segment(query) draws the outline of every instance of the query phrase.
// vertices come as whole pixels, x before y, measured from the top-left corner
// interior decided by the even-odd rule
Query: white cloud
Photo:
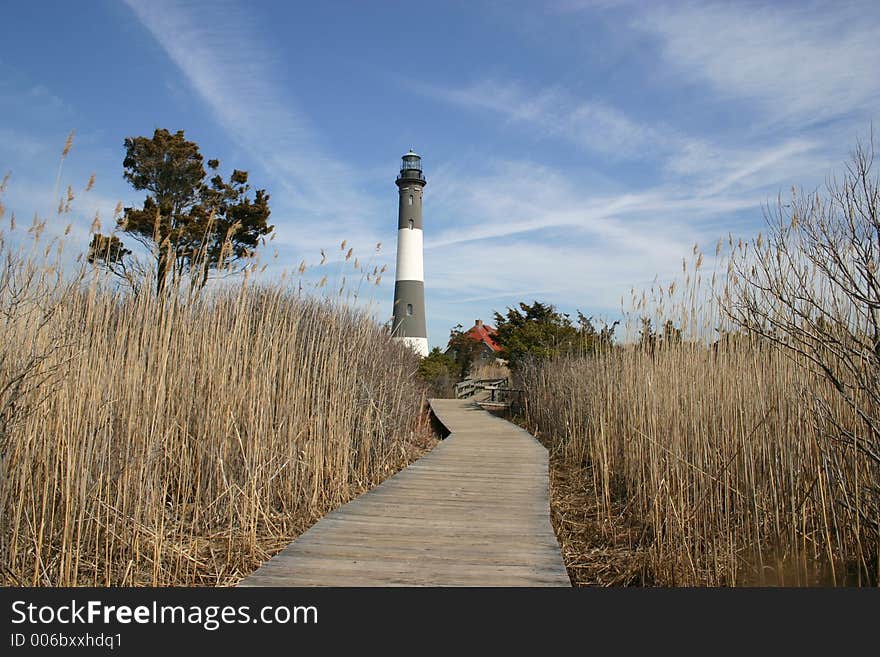
[[[725,136],[717,135],[714,139],[686,134],[661,124],[654,125],[633,121],[622,111],[604,102],[586,101],[575,98],[571,93],[554,88],[529,90],[514,82],[500,82],[496,80],[473,84],[457,89],[420,86],[422,92],[470,110],[488,110],[503,116],[512,123],[523,123],[543,137],[554,138],[615,159],[625,158],[658,164],[666,174],[688,188],[682,195],[704,196],[745,189],[765,189],[774,184],[785,183],[803,174],[813,176],[820,167],[827,168],[835,162],[818,154],[819,142],[813,138],[776,136],[771,139],[742,141],[734,146],[723,145]],[[470,200],[470,205],[505,203],[509,207],[508,222],[512,231],[529,230],[529,224],[516,218],[543,204],[548,195],[557,196],[558,170],[545,166],[528,177],[514,176],[516,190],[505,182],[511,178],[507,170],[488,188],[495,192],[488,196],[483,189]],[[519,194],[524,183],[531,189],[529,194]],[[446,195],[450,192],[443,188],[440,195]],[[509,190],[517,200],[512,202]]]
[[[528,239],[546,244],[565,239],[559,234],[573,233],[575,237],[601,242],[609,253],[659,250],[680,255],[692,242],[691,235],[702,233],[700,227],[705,220],[731,212],[758,206],[762,200],[751,187],[735,190],[732,182],[724,181],[697,188],[690,185],[663,185],[621,193],[609,192],[580,185],[575,177],[569,178],[541,164],[495,161],[485,169],[494,173],[485,175],[444,173],[438,183],[444,190],[439,202],[427,197],[425,203],[431,203],[431,213],[442,227],[450,223],[444,217],[455,217],[454,225],[437,230],[426,241],[426,250],[444,249],[469,242],[493,240],[528,234]],[[727,178],[746,175],[736,170]]]
[[[647,288],[656,277],[674,276],[697,242],[707,254],[707,268],[717,240],[731,231],[735,234],[760,230],[761,205],[792,183],[815,179],[826,173],[820,147],[810,139],[792,139],[768,146],[711,149],[705,142],[694,141],[695,149],[682,154],[683,162],[669,161],[685,171],[679,179],[620,193],[618,183],[605,189],[582,185],[578,177],[546,165],[525,161],[487,161],[483,176],[441,164],[432,179],[438,197],[426,197],[426,276],[429,298],[430,332],[434,344],[443,342],[450,327],[466,316],[481,317],[522,300],[540,299],[589,313],[619,308],[622,295],[628,300],[630,287]],[[734,222],[733,216],[745,217],[745,223]]]
[[[671,130],[634,121],[624,113],[601,99],[583,99],[560,87],[531,89],[517,82],[487,79],[458,88],[449,88],[427,85],[415,85],[418,90],[432,97],[469,109],[490,111],[503,117],[511,124],[525,124],[528,129],[544,137],[560,139],[588,150],[619,158],[643,157],[664,152],[674,147],[680,139]]]
[[[0,127],[0,152],[11,160],[13,155],[17,158],[28,160],[46,156],[50,151],[47,141],[36,137],[21,130],[16,130]],[[60,157],[60,146],[57,151]],[[0,175],[5,175],[6,169]]]
[[[273,208],[283,207],[281,211],[272,211],[280,241],[296,245],[303,251],[314,252],[340,239],[366,244],[377,240],[364,217],[376,217],[380,210],[373,199],[357,193],[351,185],[338,185],[337,180],[357,180],[357,172],[327,153],[312,122],[297,106],[295,99],[285,95],[275,73],[280,65],[246,7],[233,2],[199,2],[183,4],[162,0],[124,0],[208,106],[218,122],[240,147],[251,153],[274,178],[281,191],[273,193]],[[288,215],[295,215],[295,229],[284,226]]]
[[[689,255],[696,241],[710,249],[719,237],[717,224],[727,213],[753,208],[758,219],[760,199],[748,190],[734,194],[727,191],[698,196],[691,189],[662,186],[620,194],[592,190],[546,166],[522,162],[490,162],[486,169],[495,173],[483,176],[445,171],[437,182],[444,190],[436,204],[429,198],[431,220],[426,219],[425,264],[428,297],[429,329],[433,344],[443,343],[450,327],[469,316],[489,318],[491,313],[523,300],[539,299],[588,313],[617,311],[622,295],[629,299],[629,288],[650,285],[655,276],[678,272],[682,256]],[[446,217],[456,217],[455,226],[439,228],[451,224]]]
[[[742,98],[758,102],[767,117],[782,124],[799,125],[815,123],[853,113],[875,112],[880,95],[880,77],[877,73],[877,63],[880,59],[880,15],[874,2],[861,3],[796,4],[790,5],[772,4],[768,6],[696,3],[646,6],[631,23],[636,27],[659,38],[662,57],[680,72],[709,83],[721,98]]]
[[[666,171],[689,185],[695,198],[730,193],[743,194],[754,193],[773,194],[773,188],[786,188],[793,182],[811,182],[823,176],[829,169],[837,164],[836,158],[830,156],[826,145],[818,138],[795,137],[772,143],[758,143],[729,147],[712,146],[706,140],[695,140],[685,145],[682,150],[670,157],[665,164]]]

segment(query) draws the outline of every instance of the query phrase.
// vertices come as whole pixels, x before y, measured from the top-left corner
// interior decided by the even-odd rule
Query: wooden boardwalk
[[[238,586],[570,586],[570,582],[549,517],[548,454],[531,434],[478,408],[469,400],[431,400],[432,409],[451,434],[428,454],[372,490],[328,514],[242,582]]]

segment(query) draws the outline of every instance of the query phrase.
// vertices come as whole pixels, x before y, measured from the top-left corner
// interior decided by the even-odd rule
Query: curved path
[[[435,414],[451,433],[428,454],[368,492],[328,514],[242,582],[238,586],[571,586],[549,518],[548,454],[545,448],[527,431],[477,408],[471,401],[434,399],[430,403]]]

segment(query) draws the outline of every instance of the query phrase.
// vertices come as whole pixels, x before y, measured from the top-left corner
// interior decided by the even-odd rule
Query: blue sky
[[[269,190],[276,238],[264,252],[270,275],[308,262],[307,280],[359,276],[338,261],[342,239],[363,262],[389,266],[380,285],[360,295],[381,321],[391,314],[397,209],[395,179],[400,157],[411,146],[422,154],[428,184],[424,195],[426,299],[430,344],[445,344],[451,326],[470,323],[523,300],[542,299],[568,311],[615,318],[630,290],[674,277],[696,242],[710,250],[721,235],[752,236],[762,227],[761,205],[793,186],[818,187],[880,118],[880,6],[875,2],[784,3],[588,2],[308,2],[95,0],[88,2],[8,2],[0,28],[0,175],[13,172],[2,203],[26,224],[36,211],[55,232],[72,222],[71,241],[84,249],[96,211],[106,232],[118,201],[132,205],[143,198],[122,180],[123,139],[163,128],[184,131],[226,170],[248,169],[253,185]],[[61,148],[70,130],[75,130],[74,148],[63,166],[61,190],[72,184],[77,195],[71,214],[58,216],[55,186]],[[82,191],[94,171],[96,187]],[[330,260],[321,268],[321,248]]]

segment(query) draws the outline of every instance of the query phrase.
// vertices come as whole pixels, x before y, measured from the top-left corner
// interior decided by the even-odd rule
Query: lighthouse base
[[[400,337],[395,339],[401,342],[410,348],[422,357],[426,357],[428,355],[429,351],[427,338],[417,337]]]

